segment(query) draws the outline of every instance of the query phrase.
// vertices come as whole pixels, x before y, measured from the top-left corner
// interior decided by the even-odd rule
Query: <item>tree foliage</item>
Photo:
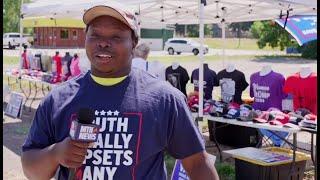
[[[3,0],[3,31],[4,33],[9,32],[19,32],[20,14],[21,0]],[[32,1],[31,0],[24,0],[24,3],[28,3]]]
[[[232,23],[229,25],[228,26],[229,30],[230,28],[232,32],[236,33],[238,38],[241,38],[241,32],[250,30],[251,26],[254,23],[252,22],[240,22],[238,23]]]
[[[298,47],[298,45],[296,42],[286,30],[274,22],[272,21],[257,21],[252,24],[251,28],[251,32],[253,36],[253,37],[258,39],[257,43],[259,48],[261,49],[267,46],[269,46],[273,48],[278,47],[280,47],[280,50],[284,50],[285,47],[289,47],[291,46]]]

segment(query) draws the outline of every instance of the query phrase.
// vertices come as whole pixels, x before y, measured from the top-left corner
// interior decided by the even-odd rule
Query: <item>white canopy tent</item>
[[[129,10],[135,13],[140,23],[140,26],[147,27],[151,24],[159,24],[164,26],[168,24],[200,24],[199,35],[201,45],[200,52],[202,52],[203,46],[204,28],[204,24],[221,23],[223,31],[223,38],[225,38],[225,23],[253,21],[260,20],[272,20],[277,18],[295,15],[317,15],[317,1],[313,0],[232,0],[209,0],[205,1],[197,0],[120,0],[116,1],[96,0],[91,1],[83,0],[68,0],[70,1],[58,0],[54,1],[50,0],[37,0],[32,3],[22,5],[22,13],[24,20],[44,18],[49,20],[70,19],[81,22],[83,13],[91,6],[99,4],[107,4],[112,3],[117,5],[121,4]],[[202,53],[199,53],[199,117],[203,117],[203,65],[204,57]],[[205,7],[200,1],[206,3]],[[22,22],[20,30],[22,31]]]

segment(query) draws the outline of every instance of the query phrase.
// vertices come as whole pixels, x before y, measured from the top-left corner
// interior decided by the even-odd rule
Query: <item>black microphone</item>
[[[92,123],[94,119],[94,111],[88,108],[82,108],[78,111],[77,115],[77,119],[73,121],[72,120],[71,127],[69,133],[70,136],[72,140],[74,140],[82,142],[95,142],[97,139],[99,131],[99,125],[93,124]],[[69,173],[68,180],[73,180],[75,175],[75,169],[71,168],[69,168]]]

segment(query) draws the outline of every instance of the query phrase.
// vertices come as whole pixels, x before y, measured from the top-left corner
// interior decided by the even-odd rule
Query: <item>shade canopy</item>
[[[281,27],[285,27],[285,28],[297,41],[300,46],[306,43],[317,39],[317,16],[306,16],[296,15],[298,16],[293,16],[286,19],[284,18],[275,20]]]

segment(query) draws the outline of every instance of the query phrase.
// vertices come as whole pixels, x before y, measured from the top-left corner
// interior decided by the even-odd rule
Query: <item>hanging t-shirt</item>
[[[147,61],[145,59],[138,57],[136,57],[132,59],[132,63],[131,66],[142,70],[147,71]]]
[[[61,59],[62,59],[59,55],[55,55],[54,57],[53,55],[53,62],[55,63],[56,67],[57,76],[60,77],[62,72],[62,64]]]
[[[80,108],[90,108],[95,112],[94,123],[101,126],[97,141],[93,147],[88,149],[86,157],[81,167],[75,170],[76,179],[109,179],[134,179],[138,180],[147,179],[159,179],[163,180],[167,179],[164,160],[164,151],[166,151],[172,156],[177,159],[181,159],[204,150],[204,143],[203,139],[195,125],[191,114],[186,104],[184,95],[164,81],[160,81],[149,74],[135,68],[133,68],[127,78],[117,84],[110,86],[104,86],[95,82],[90,75],[90,72],[81,75],[58,86],[51,91],[40,104],[37,110],[27,138],[22,148],[23,152],[33,149],[41,149],[64,139],[69,135],[70,124],[72,119]],[[59,179],[67,179],[68,175],[68,169],[60,165]]]
[[[148,66],[147,72],[151,73],[153,75],[159,79],[162,80],[164,80],[165,82],[166,78],[165,73],[166,69],[164,65],[158,61],[153,61],[149,62],[146,63],[150,64]]]
[[[311,73],[311,75],[305,78],[301,78],[299,73],[295,73],[287,78],[285,82],[284,89],[283,87],[284,92],[289,93],[293,95],[293,99],[294,109],[295,110],[299,108],[304,108],[309,109],[312,113],[317,114],[317,74],[315,73]]]
[[[231,102],[235,102],[239,104],[242,104],[242,98],[241,100],[242,93],[248,86],[249,85],[245,78],[244,73],[240,71],[236,70],[232,71],[233,72],[228,72],[224,69],[225,70],[220,71],[217,75],[218,80],[221,87],[221,99],[222,101],[227,103]]]
[[[213,87],[215,86],[219,86],[219,82],[217,78],[216,72],[210,69],[209,70],[208,64],[204,64],[204,74],[203,81],[204,99],[209,100],[207,99],[212,99],[212,95]],[[191,77],[191,83],[195,84],[194,85],[194,90],[197,91],[198,91],[199,85],[198,80],[199,82],[199,68],[198,68],[194,70],[193,71]]]
[[[187,70],[181,66],[180,65],[177,69],[173,69],[172,66],[170,66],[166,68],[165,72],[166,76],[166,80],[174,87],[178,89],[186,96],[187,96],[186,91],[186,85],[188,82],[190,78],[189,77]]]
[[[42,55],[42,60],[43,68],[44,72],[51,72],[52,68],[51,66],[52,64],[52,58],[50,56],[46,55]]]
[[[271,106],[278,109],[282,109],[282,99],[284,99],[286,95],[283,91],[283,88],[285,80],[284,76],[282,74],[271,71],[270,73],[264,76],[260,76],[259,72],[257,72],[251,75],[250,80],[250,97],[254,97],[253,108],[256,109],[264,111],[268,110]]]
[[[70,68],[71,62],[73,57],[69,54],[67,54],[62,58],[63,74],[65,74],[69,75],[71,72]]]

